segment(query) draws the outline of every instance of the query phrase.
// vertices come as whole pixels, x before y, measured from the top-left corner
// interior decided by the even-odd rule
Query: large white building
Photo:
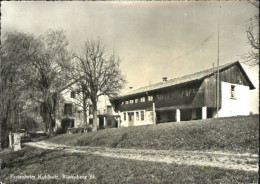
[[[62,129],[62,132],[66,132],[68,128],[84,128],[88,126],[93,124],[93,114],[91,102],[90,100],[87,100],[87,106],[86,115],[87,113],[86,123],[84,123],[84,117],[83,108],[81,103],[78,99],[79,95],[81,95],[74,91],[73,92],[73,88],[71,89],[64,90],[61,94],[62,98],[57,106],[58,112],[57,110],[56,117],[55,130]],[[97,104],[98,112],[97,111],[98,118],[98,128],[107,128],[118,127],[119,116],[115,113],[107,96],[101,96],[98,101],[98,106]]]
[[[110,99],[106,96],[102,96],[98,102],[98,128],[121,127],[135,126],[161,123],[165,122],[184,121],[220,117],[224,117],[242,115],[249,115],[249,90],[256,89],[238,61],[199,72],[181,77],[168,80],[166,78],[161,82],[137,89],[131,90],[124,94]],[[65,130],[71,127],[85,127],[93,123],[92,107],[90,101],[87,112],[87,122],[85,125],[82,108],[77,103],[77,93],[71,90],[67,90],[62,93],[63,100],[58,104],[59,112],[56,116],[56,130],[59,126]],[[219,82],[217,82],[217,72],[219,69]],[[217,89],[219,89],[219,93],[217,95]]]
[[[220,117],[224,117],[242,115],[249,115],[249,90],[256,89],[239,62],[235,62],[224,65],[181,77],[168,80],[166,78],[161,82],[137,89],[123,95],[110,99],[115,111],[119,113],[121,118],[120,125],[124,127],[161,123],[165,122],[184,121],[195,119],[202,119]],[[217,82],[217,72],[219,69],[219,82]]]

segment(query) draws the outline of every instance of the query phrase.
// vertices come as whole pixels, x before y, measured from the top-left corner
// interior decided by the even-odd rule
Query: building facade
[[[84,114],[82,105],[79,99],[80,99],[78,95],[80,95],[79,93],[75,92],[72,87],[72,89],[68,89],[63,91],[61,94],[61,99],[57,106],[56,121],[54,130],[56,131],[61,128],[61,132],[62,132],[66,133],[69,128],[85,128],[93,125],[93,112],[91,102],[90,100],[87,100],[87,104],[86,115],[87,117],[85,122],[84,119]],[[119,117],[115,112],[113,109],[108,97],[106,96],[101,96],[98,101],[97,108],[98,106],[97,117],[98,115],[97,124],[99,129],[118,127],[118,123]]]
[[[249,115],[249,90],[256,88],[254,86],[239,62],[235,62],[224,65],[181,77],[169,80],[164,79],[162,82],[130,91],[126,94],[110,99],[111,104],[117,113],[119,113],[121,120],[119,126],[123,127],[153,124],[167,122],[183,121],[199,119],[244,115]],[[217,82],[217,74],[219,70],[219,82]]]

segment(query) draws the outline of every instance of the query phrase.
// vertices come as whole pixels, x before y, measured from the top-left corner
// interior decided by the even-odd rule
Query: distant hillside
[[[109,147],[132,148],[160,149],[173,150],[205,150],[226,151],[245,152],[258,153],[258,142],[259,134],[258,136],[259,124],[259,115],[254,115],[250,116],[244,116],[213,119],[201,120],[182,122],[166,123],[162,124],[132,127],[108,129],[95,132],[80,134],[66,134],[57,136],[49,140],[52,142],[77,146],[102,146]]]

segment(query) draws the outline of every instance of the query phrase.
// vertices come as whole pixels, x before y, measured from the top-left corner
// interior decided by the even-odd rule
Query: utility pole
[[[156,124],[156,115],[155,106],[155,102],[153,100],[153,109],[152,107],[153,111],[153,123]]]
[[[217,59],[217,105],[216,103],[217,107],[217,119],[219,116],[218,112],[219,110],[219,34],[220,20],[220,13],[221,7],[220,5],[218,16],[218,44]]]

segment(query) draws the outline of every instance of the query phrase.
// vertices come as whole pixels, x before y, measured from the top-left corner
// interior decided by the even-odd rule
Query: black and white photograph
[[[258,184],[259,160],[259,2],[254,0],[241,1],[1,1],[0,95],[0,131],[1,139],[0,160],[1,164],[0,177],[0,184],[122,184],[126,183],[137,184],[238,184]]]

